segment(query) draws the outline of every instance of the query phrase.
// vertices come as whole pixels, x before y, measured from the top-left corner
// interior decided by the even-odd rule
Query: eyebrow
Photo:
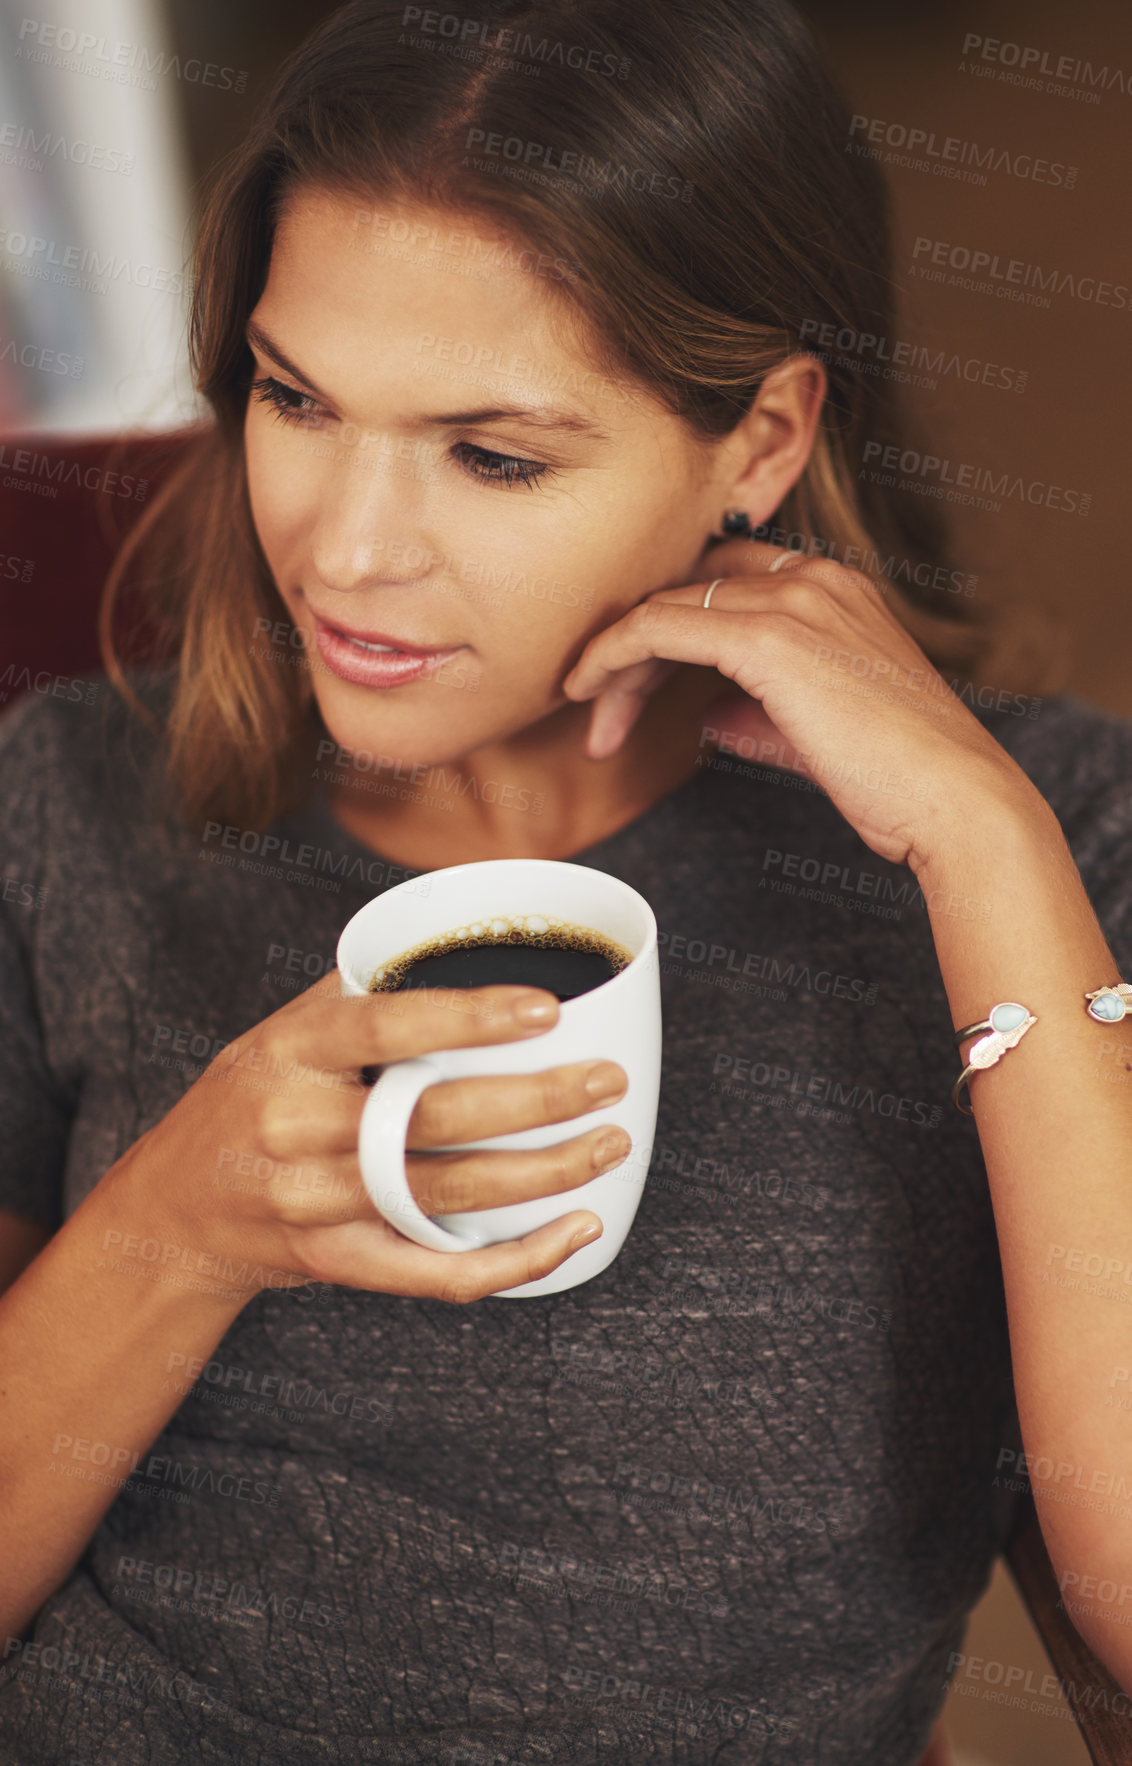
[[[465,426],[505,419],[516,420],[537,428],[573,433],[584,433],[603,440],[608,439],[607,434],[591,421],[550,406],[529,407],[517,406],[498,406],[475,410],[437,415],[426,420],[441,425]]]
[[[325,402],[330,402],[326,396],[282,350],[255,320],[249,320],[246,329],[246,337],[248,342],[257,348],[285,371]]]
[[[609,435],[596,424],[576,414],[548,405],[529,407],[514,405],[497,405],[467,411],[438,414],[425,419],[425,423],[443,426],[467,426],[509,419],[543,430],[587,434],[599,440],[607,440]],[[246,330],[247,340],[287,373],[325,403],[333,403],[285,353],[257,322],[249,320]]]

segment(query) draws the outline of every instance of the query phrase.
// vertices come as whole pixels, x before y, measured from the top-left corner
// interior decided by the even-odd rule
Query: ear
[[[753,405],[729,440],[734,444],[736,473],[726,491],[727,506],[746,511],[752,528],[768,520],[800,478],[810,456],[828,384],[824,366],[815,356],[800,351],[767,373]]]

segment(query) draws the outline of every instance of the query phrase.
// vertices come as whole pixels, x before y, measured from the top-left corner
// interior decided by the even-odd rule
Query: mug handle
[[[399,1233],[427,1248],[451,1253],[478,1247],[479,1241],[463,1237],[439,1224],[420,1209],[409,1186],[405,1166],[405,1145],[408,1123],[423,1089],[445,1077],[436,1064],[423,1057],[392,1063],[380,1075],[364,1105],[359,1130],[358,1158],[366,1188],[375,1208]]]

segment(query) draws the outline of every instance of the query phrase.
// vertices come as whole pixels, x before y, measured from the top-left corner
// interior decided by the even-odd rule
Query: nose
[[[426,538],[423,507],[427,473],[422,454],[406,458],[373,442],[365,448],[345,451],[330,464],[324,479],[310,542],[311,566],[322,587],[348,594],[361,589],[414,583],[428,577],[439,555]]]

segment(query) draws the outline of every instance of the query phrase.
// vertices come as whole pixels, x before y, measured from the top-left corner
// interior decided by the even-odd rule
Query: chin
[[[329,739],[342,750],[348,752],[363,771],[399,772],[402,777],[407,769],[456,764],[481,747],[512,739],[547,713],[543,710],[505,723],[481,718],[462,720],[439,693],[424,706],[399,710],[379,702],[357,708],[346,708],[336,694],[319,699],[319,711]],[[323,763],[346,765],[346,755],[322,755]],[[463,695],[454,691],[451,697],[457,699]]]

